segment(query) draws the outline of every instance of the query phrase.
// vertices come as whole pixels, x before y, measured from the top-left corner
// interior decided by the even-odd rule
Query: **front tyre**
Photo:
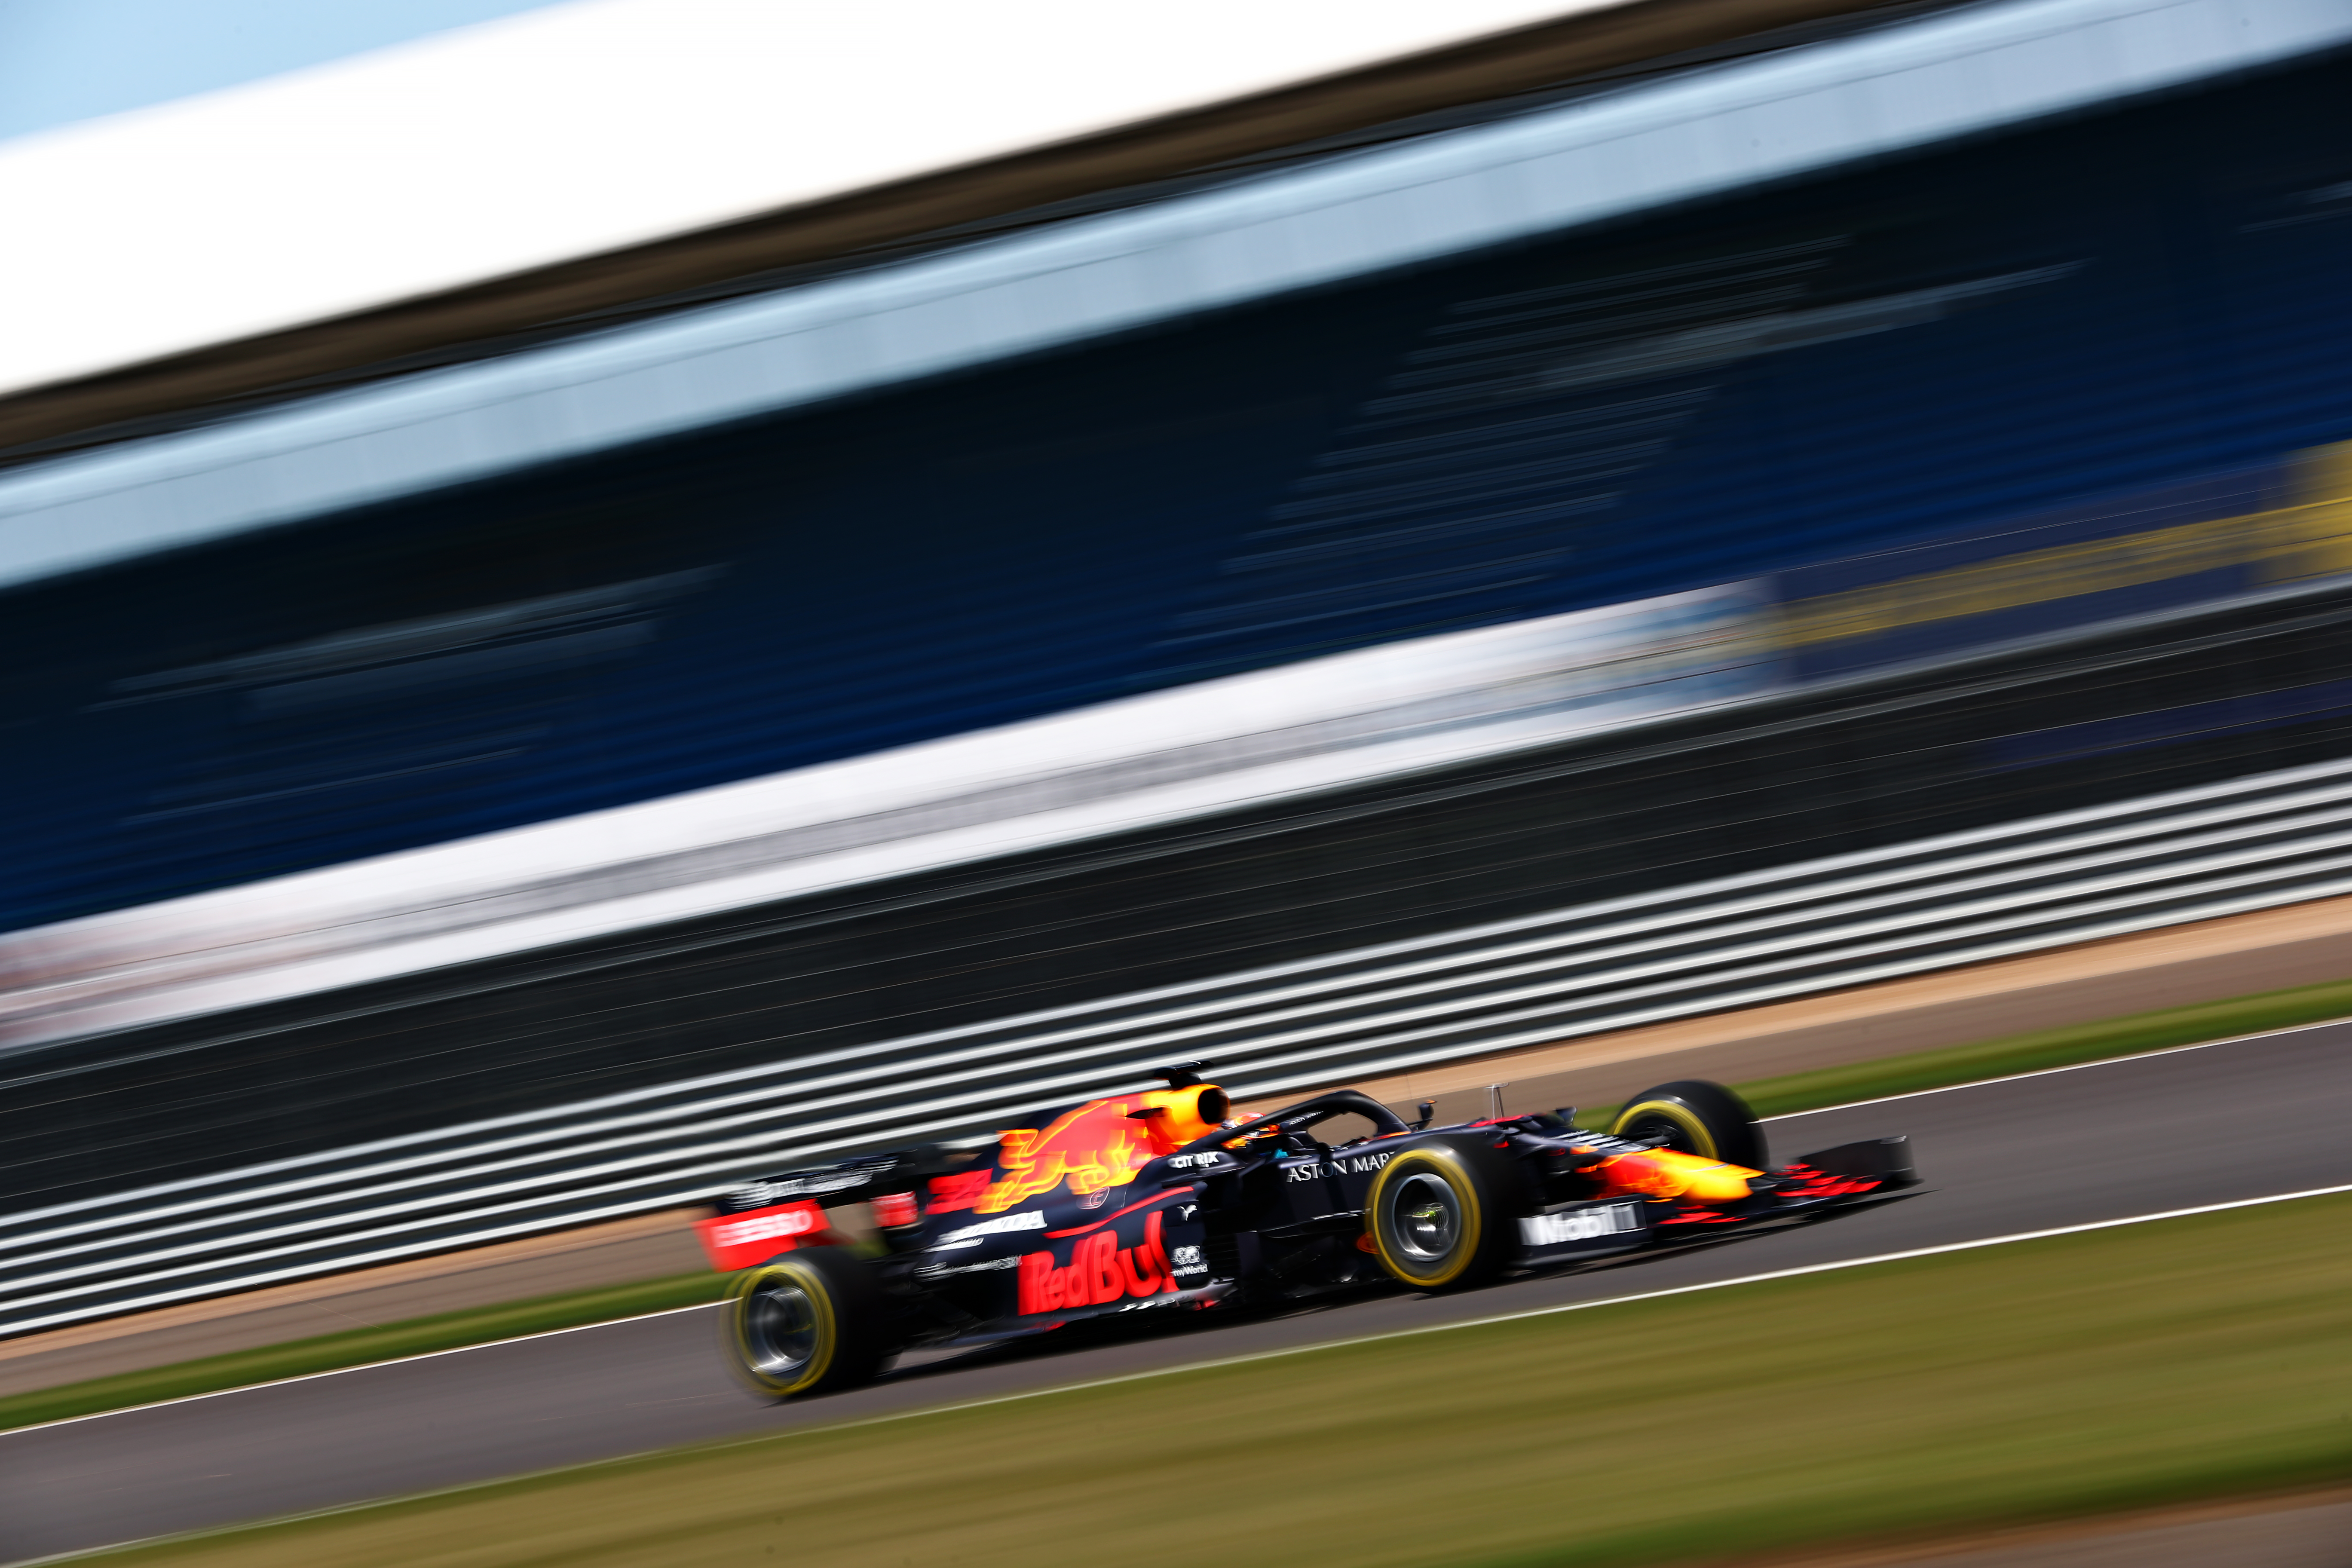
[[[735,1285],[725,1311],[721,1341],[732,1373],[758,1395],[779,1400],[835,1391],[866,1382],[878,1372],[888,1352],[878,1321],[879,1295],[865,1264],[846,1251],[830,1247],[806,1247],[746,1271]]]
[[[1375,1179],[1368,1195],[1367,1226],[1381,1268],[1401,1283],[1426,1291],[1462,1289],[1488,1282],[1503,1270],[1513,1252],[1514,1210],[1507,1198],[1515,1174],[1507,1161],[1478,1137],[1438,1138],[1393,1155]]]
[[[1613,1135],[1629,1139],[1664,1139],[1667,1148],[1759,1172],[1768,1169],[1765,1136],[1749,1106],[1725,1086],[1704,1080],[1675,1080],[1650,1089],[1628,1101],[1609,1130]]]

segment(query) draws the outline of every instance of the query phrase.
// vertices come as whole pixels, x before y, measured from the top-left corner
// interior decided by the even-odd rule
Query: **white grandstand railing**
[[[917,1035],[900,1037],[0,1216],[0,1333],[19,1332],[709,1198],[719,1189],[788,1162],[983,1129],[1087,1095],[1140,1086],[1158,1061],[1207,1056],[1236,1092],[1255,1096],[1764,1002],[2155,927],[2352,891],[2352,759],[1976,829]]]

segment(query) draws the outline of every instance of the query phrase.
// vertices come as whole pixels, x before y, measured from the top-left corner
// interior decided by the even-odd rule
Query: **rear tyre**
[[[879,1294],[864,1263],[845,1250],[832,1247],[806,1247],[746,1271],[733,1289],[722,1328],[722,1342],[731,1371],[755,1394],[776,1401],[835,1391],[866,1382],[877,1373],[889,1352],[878,1322]]]
[[[1610,1128],[1612,1134],[1630,1139],[1664,1138],[1669,1148],[1761,1172],[1769,1168],[1765,1136],[1751,1110],[1736,1093],[1721,1085],[1703,1080],[1679,1080],[1654,1087],[1629,1101]]]
[[[1435,1138],[1393,1155],[1373,1182],[1367,1199],[1368,1226],[1379,1263],[1397,1281],[1425,1291],[1464,1289],[1491,1281],[1507,1265],[1514,1249],[1515,1207],[1510,1201],[1517,1174],[1509,1162],[1479,1137]]]

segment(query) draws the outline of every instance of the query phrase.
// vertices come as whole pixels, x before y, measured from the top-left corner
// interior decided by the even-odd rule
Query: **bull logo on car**
[[[1092,1100],[1061,1115],[1044,1130],[1016,1129],[1000,1134],[996,1174],[973,1206],[982,1215],[1001,1212],[1066,1184],[1072,1194],[1082,1197],[1129,1183],[1137,1170],[1155,1156],[1171,1153],[1214,1129],[1214,1121],[1202,1119],[1204,1107],[1222,1118],[1226,1105],[1222,1091],[1210,1085]]]
[[[1000,1139],[999,1176],[983,1193],[975,1207],[982,1214],[1000,1212],[1066,1184],[1074,1194],[1084,1195],[1126,1183],[1149,1155],[1140,1130],[1110,1103],[1097,1101],[1065,1115],[1042,1131],[1018,1130],[1004,1132]]]

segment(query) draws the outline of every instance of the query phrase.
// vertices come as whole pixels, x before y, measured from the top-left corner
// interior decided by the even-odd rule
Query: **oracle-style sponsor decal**
[[[793,1249],[794,1237],[826,1228],[824,1211],[817,1203],[803,1201],[739,1215],[715,1217],[698,1222],[694,1230],[716,1269],[732,1272]]]
[[[765,1206],[785,1199],[835,1194],[867,1184],[877,1173],[870,1169],[816,1173],[752,1183],[730,1191],[727,1196],[738,1205]]]
[[[1161,1239],[1162,1215],[1156,1211],[1147,1216],[1143,1239],[1134,1247],[1120,1248],[1116,1232],[1106,1228],[1074,1243],[1067,1266],[1058,1266],[1052,1251],[1031,1252],[1020,1259],[1018,1279],[1018,1311],[1029,1315],[1108,1304],[1130,1298],[1143,1299],[1181,1289]]]
[[[929,1262],[919,1265],[914,1271],[919,1277],[929,1279],[975,1273],[1010,1270],[1019,1266],[1020,1258],[1016,1257],[1005,1257],[968,1264],[954,1265]]]
[[[1030,1210],[967,1225],[949,1233],[934,1244],[934,1248],[959,1247],[978,1245],[985,1237],[1005,1233],[1045,1229],[1047,1226],[1043,1211]]]

